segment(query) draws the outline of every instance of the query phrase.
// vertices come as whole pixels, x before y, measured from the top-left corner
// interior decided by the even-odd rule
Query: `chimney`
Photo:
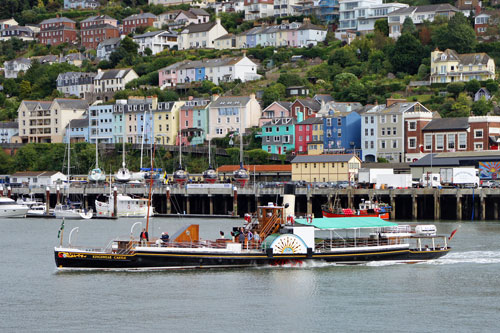
[[[57,18],[61,17],[60,16],[57,12],[56,17]]]
[[[249,99],[255,100],[256,98],[256,97],[255,93],[251,93],[249,97],[251,98]]]
[[[195,97],[191,96],[188,96],[188,101],[194,100],[192,99]]]
[[[386,106],[389,107],[394,104],[397,103],[403,102],[407,102],[407,100],[405,99],[389,98],[388,98],[386,102]]]
[[[310,18],[307,18],[307,17],[303,19],[303,24],[306,25],[304,24],[309,24],[310,22]]]
[[[212,95],[212,102],[215,102],[219,97],[220,96],[216,93]]]

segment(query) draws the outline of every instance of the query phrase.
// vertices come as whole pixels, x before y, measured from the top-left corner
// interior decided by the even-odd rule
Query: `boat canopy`
[[[300,224],[307,225],[312,225],[316,228],[321,229],[348,229],[371,228],[376,228],[397,226],[399,224],[395,223],[386,221],[378,217],[345,217],[343,218],[313,218],[311,222],[307,219],[296,219],[295,222]]]

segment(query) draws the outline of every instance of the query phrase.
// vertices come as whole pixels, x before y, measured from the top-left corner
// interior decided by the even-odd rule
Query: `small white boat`
[[[5,197],[0,197],[0,217],[26,217],[27,213],[29,209],[28,206],[18,204],[12,199]]]
[[[118,194],[117,199],[117,213],[118,217],[146,217],[148,212],[148,200],[139,198],[133,198],[127,195]],[[96,216],[101,217],[112,217],[114,210],[114,199],[112,194],[107,202],[95,200]],[[149,207],[149,216],[154,216],[154,207]]]
[[[119,169],[115,175],[115,180],[118,182],[125,183],[130,181],[131,179],[131,175],[129,171],[126,167],[123,167]]]
[[[54,210],[54,213],[56,218],[74,219],[91,219],[93,215],[93,213],[92,209],[88,210],[82,209],[77,206],[78,205],[73,205],[57,204]]]
[[[88,177],[89,181],[98,182],[105,181],[106,177],[105,175],[100,168],[93,168]]]
[[[46,206],[41,199],[37,199],[32,195],[28,196],[30,197],[22,197],[17,199],[17,204],[27,206],[28,208],[27,217],[33,216],[42,216],[47,215],[46,212]],[[49,214],[51,213],[50,211]]]

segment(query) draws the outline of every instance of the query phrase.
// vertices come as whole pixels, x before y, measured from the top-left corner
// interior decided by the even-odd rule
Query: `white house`
[[[217,18],[216,22],[212,22],[199,24],[192,24],[183,29],[178,39],[179,50],[193,48],[214,48],[214,40],[228,33],[226,29],[222,26],[219,18]]]
[[[130,68],[124,69],[115,69],[103,71],[104,70],[99,69],[97,74],[94,79],[94,92],[99,93],[120,91],[125,89],[125,85],[129,82],[139,77],[134,70]]]
[[[244,133],[245,129],[258,126],[262,111],[259,102],[255,99],[255,95],[251,94],[249,97],[243,96],[224,96],[222,97],[214,96],[214,101],[209,105],[208,130],[207,139],[211,139],[215,137],[224,137],[227,133],[234,132]]]
[[[97,59],[104,60],[109,60],[109,56],[118,48],[121,42],[121,38],[111,38],[105,40],[100,43],[99,44],[97,48]]]
[[[50,186],[54,186],[58,184],[62,184],[63,182],[67,181],[67,176],[59,171],[26,171],[24,172],[17,172],[11,176],[11,181],[14,183],[22,183],[32,187],[40,186],[41,187]]]
[[[261,18],[270,17],[274,16],[274,0],[245,0],[244,4],[245,8],[245,20],[256,20]]]
[[[64,9],[95,9],[101,6],[98,0],[64,0]]]
[[[361,143],[363,162],[377,162],[377,149],[378,135],[377,137],[378,129],[377,125],[378,123],[377,112],[385,108],[385,105],[378,105],[369,109],[361,115]]]
[[[64,94],[66,96],[76,96],[80,98],[86,98],[86,95],[94,92],[94,78],[96,75],[95,73],[73,72],[67,72],[65,73],[59,73],[57,80],[57,90]]]
[[[9,18],[11,19],[4,19],[0,20],[0,30],[6,29],[7,28],[11,26],[17,26],[18,24],[18,22],[13,18]]]
[[[12,138],[12,137],[17,136],[19,131],[18,122],[0,122],[0,143],[10,143]]]
[[[26,58],[18,58],[13,60],[4,62],[4,70],[5,78],[17,78],[19,73],[22,71],[25,72],[30,68],[31,64],[31,60]]]
[[[138,52],[143,54],[148,47],[151,50],[153,55],[161,52],[165,49],[177,49],[178,44],[177,40],[178,38],[177,34],[167,31],[152,31],[140,35],[134,36],[133,39],[139,46]]]

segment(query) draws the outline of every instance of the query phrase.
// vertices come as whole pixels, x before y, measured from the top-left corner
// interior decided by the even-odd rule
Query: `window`
[[[380,143],[380,147],[381,149],[385,149],[386,148],[386,144],[385,140],[381,140]]]
[[[341,137],[342,135],[342,130],[339,128],[337,132],[338,137]]]
[[[337,120],[337,126],[342,126],[342,120],[343,119],[339,118]]]
[[[219,135],[223,134],[223,130],[220,128],[216,128],[216,134],[220,134]]]
[[[392,123],[396,123],[397,121],[397,115],[392,115]]]
[[[368,130],[369,129],[365,128],[365,136],[368,136]],[[367,119],[366,117],[365,119]]]
[[[432,148],[432,135],[426,135],[425,134],[424,139],[425,150],[431,150]]]
[[[385,134],[385,128],[382,128],[381,131],[381,135],[384,136]]]
[[[474,143],[474,150],[477,151],[482,151],[483,149],[483,143],[479,143],[478,142]]]
[[[447,137],[447,145],[449,150],[454,150],[455,148],[455,134],[448,134]]]
[[[409,121],[408,124],[408,130],[411,131],[416,131],[416,121]]]
[[[365,149],[368,149],[368,141],[365,141]]]
[[[370,123],[373,124],[374,122],[374,116],[370,116]]]
[[[370,135],[373,136],[374,136],[374,130],[372,127],[370,130]]]
[[[393,135],[397,135],[397,132],[396,127],[393,127],[393,133],[392,131]]]
[[[368,117],[364,117],[365,123],[366,124],[368,124]]]
[[[386,117],[387,116],[384,115],[380,116],[380,123],[384,124],[385,122],[386,124]]]
[[[265,130],[266,133],[271,133],[272,132],[272,128],[270,127],[266,127]]]
[[[220,124],[221,122],[221,118],[217,118],[217,123]]]
[[[416,138],[414,137],[410,137],[408,140],[408,148],[411,149],[415,149],[416,147]]]
[[[391,128],[389,128],[391,127],[387,128],[387,135],[391,135]]]
[[[373,149],[374,149],[374,141],[370,141],[370,148]]]
[[[483,130],[481,129],[477,130],[474,130],[474,138],[483,138]]]
[[[437,134],[436,137],[436,149],[439,150],[443,150],[444,148],[444,134]]]
[[[466,149],[467,146],[466,141],[466,133],[459,133],[458,136],[458,148],[461,149]]]
[[[280,142],[280,136],[274,136],[274,137],[273,141],[276,142]]]
[[[303,141],[303,137],[301,136],[299,136],[299,140],[300,142]]]

